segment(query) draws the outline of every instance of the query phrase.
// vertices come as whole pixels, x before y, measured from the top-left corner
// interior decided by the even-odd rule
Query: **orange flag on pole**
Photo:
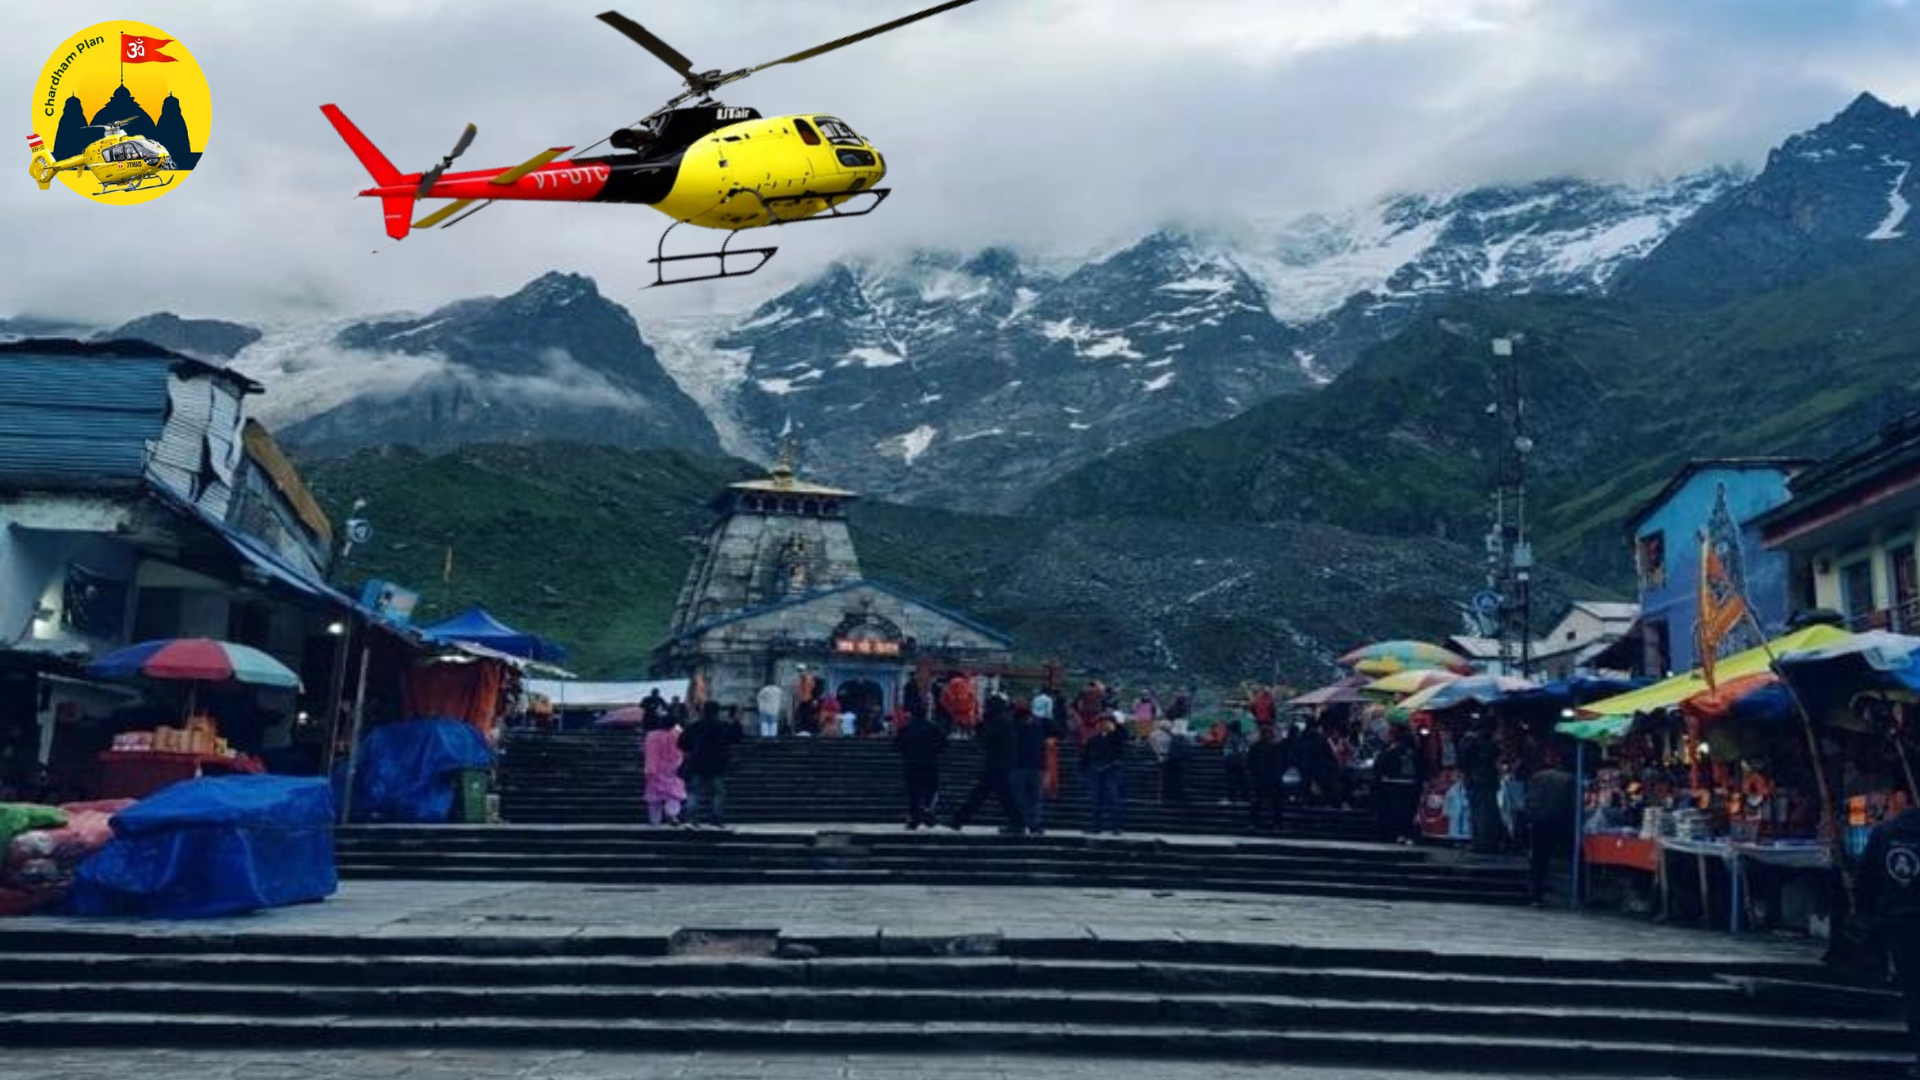
[[[1714,507],[1702,536],[1698,604],[1699,610],[1695,630],[1696,651],[1703,678],[1710,692],[1716,689],[1714,668],[1723,644],[1750,613],[1744,594],[1739,532],[1726,502],[1726,492],[1723,486],[1718,490]]]

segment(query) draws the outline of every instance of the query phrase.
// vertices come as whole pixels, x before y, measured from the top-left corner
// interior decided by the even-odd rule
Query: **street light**
[[[331,636],[339,637],[345,634],[346,628],[344,623],[336,620],[328,624],[325,629],[327,634]]]

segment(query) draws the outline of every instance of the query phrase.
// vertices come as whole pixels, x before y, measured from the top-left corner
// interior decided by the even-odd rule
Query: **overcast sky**
[[[182,40],[207,72],[213,98],[212,137],[201,165],[176,193],[139,206],[103,207],[56,186],[42,194],[20,168],[0,188],[0,230],[10,255],[0,267],[0,315],[31,312],[114,321],[153,310],[267,321],[430,306],[465,295],[506,292],[550,267],[584,271],[643,317],[740,303],[848,253],[886,254],[911,245],[1010,243],[1051,254],[1094,250],[1164,222],[1277,218],[1360,203],[1392,191],[1568,174],[1637,181],[1727,162],[1759,163],[1769,145],[1834,113],[1862,88],[1900,104],[1920,104],[1920,3],[1889,0],[986,0],[808,63],[770,69],[722,95],[765,112],[836,112],[886,152],[895,198],[865,220],[781,230],[767,281],[636,293],[664,219],[641,207],[501,204],[457,228],[387,247],[376,202],[351,198],[368,180],[316,108],[335,101],[406,171],[435,163],[469,120],[481,134],[461,166],[512,165],[547,145],[589,143],[648,112],[677,89],[673,73],[593,17],[609,0],[142,0],[65,0],[58,4],[7,3],[0,63],[24,135],[36,76],[54,46],[89,24],[132,14]],[[756,64],[909,12],[928,0],[616,0],[703,68]]]

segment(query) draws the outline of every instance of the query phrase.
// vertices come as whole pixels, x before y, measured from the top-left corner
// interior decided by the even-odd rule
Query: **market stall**
[[[299,690],[301,680],[289,668],[259,650],[229,642],[198,638],[147,641],[110,653],[88,667],[89,674],[104,678],[133,678],[179,684],[185,688],[182,724],[116,734],[110,748],[98,753],[94,795],[104,799],[141,798],[177,782],[210,775],[253,774],[265,771],[260,761],[229,746],[212,717],[195,706],[207,688],[229,685]]]
[[[1871,825],[1908,805],[1913,795],[1907,738],[1908,682],[1920,688],[1920,638],[1854,634],[1818,624],[1716,662],[1712,683],[1696,670],[1636,691],[1593,702],[1559,729],[1591,746],[1597,764],[1585,789],[1587,835],[1582,846],[1589,866],[1626,867],[1652,874],[1662,914],[1673,916],[1685,908],[1734,932],[1750,926],[1816,926],[1824,918],[1835,870],[1847,885],[1844,849],[1859,850]]]

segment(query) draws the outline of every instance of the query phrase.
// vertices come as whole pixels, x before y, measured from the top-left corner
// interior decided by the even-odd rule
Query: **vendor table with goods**
[[[1670,853],[1693,856],[1700,878],[1703,909],[1707,898],[1708,860],[1716,858],[1726,863],[1729,877],[1729,932],[1739,933],[1746,890],[1746,867],[1749,862],[1797,870],[1825,870],[1832,867],[1831,853],[1825,846],[1814,840],[1736,841],[1725,838],[1693,839],[1662,837],[1657,840],[1662,855],[1657,873],[1663,915],[1670,910],[1670,884],[1664,856]]]
[[[1637,832],[1588,834],[1584,839],[1584,859],[1587,864],[1618,866],[1657,875],[1661,860],[1658,840],[1640,837]]]
[[[145,750],[115,751],[102,751],[98,756],[99,771],[96,796],[103,799],[142,798],[179,781],[214,775],[264,773],[264,768],[257,759],[245,755],[233,756],[214,753],[177,752]]]

